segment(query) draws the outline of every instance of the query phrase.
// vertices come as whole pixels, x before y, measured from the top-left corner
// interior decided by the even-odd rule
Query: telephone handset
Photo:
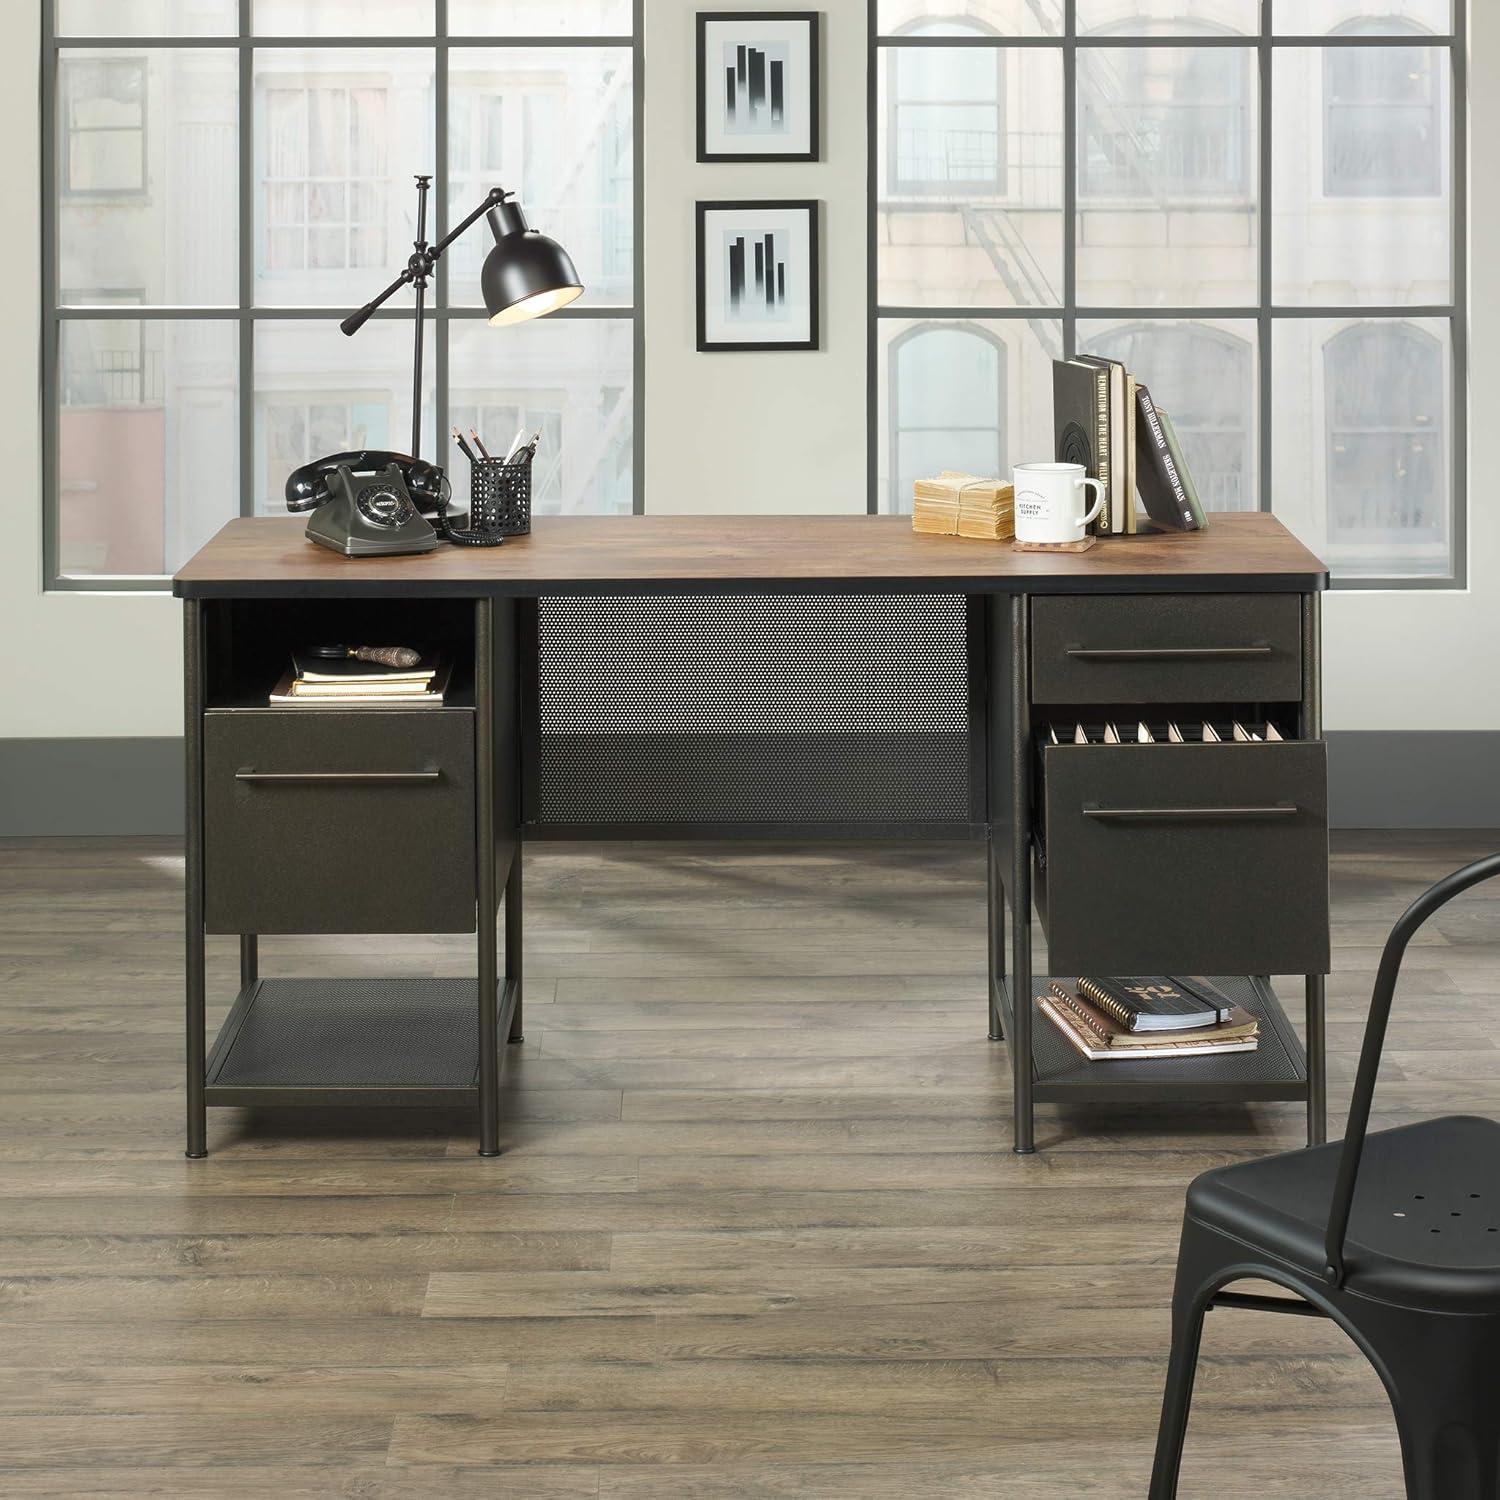
[[[308,539],[350,557],[426,553],[436,548],[439,537],[460,545],[494,545],[504,539],[481,531],[455,531],[447,517],[452,488],[441,467],[406,455],[377,450],[361,450],[328,456],[295,470],[286,482],[286,505],[291,512],[313,511],[306,530]],[[435,517],[431,525],[423,514]]]

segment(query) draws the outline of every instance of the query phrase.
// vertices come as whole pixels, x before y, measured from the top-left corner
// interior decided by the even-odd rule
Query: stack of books
[[[989,540],[1002,540],[1014,537],[1013,486],[997,479],[950,471],[944,471],[934,478],[916,480],[914,485],[913,530],[919,533],[950,535]]]
[[[1205,528],[1207,519],[1177,434],[1167,413],[1156,405],[1148,387],[1116,360],[1080,355],[1072,359],[1054,361],[1055,456],[1058,461],[1078,463],[1104,485],[1107,503],[1094,525],[1096,535],[1125,535],[1137,531],[1136,496],[1140,499],[1152,524],[1163,529],[1187,531]]]
[[[1037,1002],[1042,1011],[1078,1051],[1091,1061],[1190,1057],[1257,1050],[1259,1020],[1202,977],[1153,976],[1120,978],[1080,978],[1074,987],[1055,980]]]
[[[413,666],[396,668],[354,658],[342,659],[294,652],[292,662],[268,700],[272,706],[305,708],[420,707],[441,707],[451,674],[452,661],[436,653],[424,653]]]

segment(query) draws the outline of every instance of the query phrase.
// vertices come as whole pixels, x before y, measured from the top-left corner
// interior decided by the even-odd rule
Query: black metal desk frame
[[[955,591],[910,578],[857,588],[691,580],[542,591],[504,582],[476,583],[464,598],[445,590],[448,607],[472,611],[474,750],[474,879],[478,1054],[472,1074],[432,1087],[402,1087],[367,1081],[225,1081],[224,1066],[262,989],[256,933],[240,933],[240,994],[212,1050],[206,1036],[205,932],[206,848],[204,727],[214,707],[212,645],[211,612],[251,599],[342,597],[335,586],[178,587],[185,600],[187,804],[186,883],[187,1155],[207,1155],[206,1110],[211,1106],[374,1103],[383,1105],[460,1103],[477,1108],[480,1154],[500,1153],[501,1037],[517,1042],[524,1022],[522,847],[526,841],[574,838],[977,838],[986,843],[990,1039],[1007,1039],[1013,1064],[1015,1151],[1034,1151],[1036,1103],[1276,1099],[1305,1101],[1309,1143],[1325,1139],[1324,973],[1305,973],[1305,1056],[1263,974],[1245,976],[1245,996],[1277,1043],[1276,1066],[1258,1073],[1174,1064],[1066,1065],[1053,1050],[1059,1043],[1016,998],[1035,992],[1031,927],[1039,820],[1033,762],[1040,711],[1033,690],[1032,600],[1060,593],[1128,595],[1143,618],[1158,600],[1232,591],[1296,596],[1300,629],[1300,681],[1294,732],[1304,742],[1321,740],[1319,575],[1225,580],[1166,577],[1156,594],[1149,580],[1106,580],[1089,591],[1028,579]],[[546,752],[540,720],[539,609],[546,598],[607,598],[615,611],[649,598],[815,598],[834,602],[895,596],[963,600],[962,671],[967,688],[966,813],[934,817],[847,815],[781,817],[740,813],[728,820],[688,810],[674,818],[568,817],[541,805],[539,770]],[[858,735],[830,753],[858,773]],[[501,894],[505,908],[503,969],[497,954]],[[1188,967],[1163,952],[1157,971]],[[1188,1070],[1141,1076],[1140,1067]],[[1311,918],[1327,931],[1327,909]],[[373,733],[384,710],[368,719]]]

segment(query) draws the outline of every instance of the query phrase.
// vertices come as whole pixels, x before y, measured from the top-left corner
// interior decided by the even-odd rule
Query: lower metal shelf
[[[242,989],[215,1042],[206,1063],[206,1103],[211,1106],[303,1105],[466,1106],[478,1103],[478,981],[470,979],[348,978],[258,980]],[[496,996],[501,1066],[517,995],[514,981],[502,981]]]
[[[1172,1060],[1122,1061],[1090,1061],[1082,1056],[1038,1007],[1032,1006],[1033,1095],[1038,1102],[1212,1102],[1301,1100],[1307,1099],[1307,1068],[1304,1048],[1270,985],[1256,976],[1215,977],[1212,981],[1238,1004],[1261,1018],[1259,1045],[1256,1051]],[[1007,1038],[1013,1035],[1012,994],[1007,980],[996,986],[996,1001]],[[1051,978],[1034,979],[1033,996],[1045,994]]]

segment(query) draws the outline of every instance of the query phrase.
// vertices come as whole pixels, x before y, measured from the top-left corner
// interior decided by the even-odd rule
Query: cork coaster
[[[1058,543],[1027,542],[1016,540],[1012,543],[1013,550],[1024,552],[1063,553],[1082,553],[1093,547],[1098,539],[1093,536],[1087,536],[1078,540]]]

